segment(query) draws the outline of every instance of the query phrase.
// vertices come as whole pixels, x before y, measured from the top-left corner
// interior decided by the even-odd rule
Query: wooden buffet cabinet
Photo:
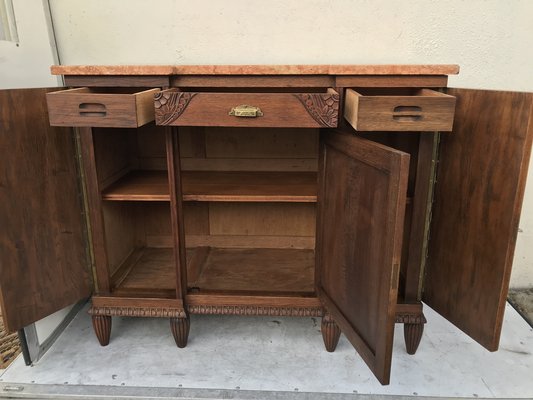
[[[53,66],[52,73],[64,75],[66,88],[0,91],[3,169],[0,179],[2,233],[1,240],[1,302],[6,326],[13,331],[92,294],[91,314],[96,335],[103,346],[109,344],[112,316],[167,317],[177,346],[185,347],[189,333],[189,314],[277,315],[322,317],[322,333],[327,351],[334,351],[342,330],[382,384],[389,383],[394,323],[403,323],[407,351],[414,355],[421,339],[424,323],[422,300],[491,351],[497,350],[533,133],[531,94],[446,88],[448,75],[459,73],[456,65],[360,66],[320,65],[308,66]]]

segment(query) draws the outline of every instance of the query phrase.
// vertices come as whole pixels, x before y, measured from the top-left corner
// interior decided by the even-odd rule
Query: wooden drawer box
[[[455,105],[455,97],[429,89],[417,89],[407,95],[387,95],[358,92],[347,88],[344,113],[345,118],[356,130],[363,131],[452,131]]]
[[[160,93],[155,98],[155,115],[157,125],[189,126],[249,127],[300,127],[304,128],[323,127],[337,127],[338,118],[339,94],[332,89],[318,93],[229,93],[207,92],[181,92],[175,89],[171,89]]]
[[[128,93],[126,88],[122,92],[110,91],[103,89],[89,88],[85,87],[49,93],[47,99],[50,123],[53,126],[104,127],[136,128],[154,120],[154,113],[153,102],[154,94],[158,93],[160,89],[153,89]]]

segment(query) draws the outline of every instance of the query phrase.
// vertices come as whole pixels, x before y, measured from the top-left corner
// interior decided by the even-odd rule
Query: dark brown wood
[[[78,88],[50,93],[47,96],[49,118],[51,126],[103,127],[128,128],[136,128],[154,120],[153,97],[160,89],[152,89],[130,93],[101,93],[99,89],[87,88]]]
[[[446,87],[448,78],[447,75],[393,75],[363,75],[353,76],[347,75],[345,76],[336,76],[335,80],[335,84],[330,86],[343,87],[383,87],[387,88],[400,87],[435,87],[437,88]]]
[[[158,88],[168,87],[170,80],[168,76],[111,76],[87,75],[83,76],[75,75],[64,75],[64,81],[66,86],[79,87],[160,87]]]
[[[424,323],[404,323],[404,336],[407,354],[414,355],[416,352],[420,343],[423,334],[424,328]]]
[[[108,253],[106,242],[101,195],[96,165],[96,159],[92,128],[79,128],[81,156],[85,180],[88,210],[89,208],[89,217],[91,240],[96,276],[95,289],[98,294],[106,294],[110,292],[110,275]]]
[[[323,316],[323,309],[318,299],[314,296],[276,295],[269,293],[248,292],[250,293],[232,294],[188,294],[186,297],[187,308],[190,313],[197,314],[250,315],[318,317]]]
[[[109,344],[112,324],[112,317],[103,315],[93,315],[92,320],[93,328],[96,336],[101,346],[106,346]]]
[[[339,327],[332,318],[330,314],[326,313],[322,318],[321,323],[321,332],[326,350],[329,352],[334,352],[337,346],[340,337],[341,331]]]
[[[302,293],[313,294],[314,290],[313,274],[314,270],[314,251],[307,249],[232,249],[212,248],[206,256],[197,280],[189,280],[188,286],[198,292],[211,291],[231,291],[266,292],[273,293],[280,292],[297,294]]]
[[[170,216],[172,232],[175,269],[176,287],[176,299],[184,299],[187,286],[187,266],[185,244],[184,219],[182,202],[183,192],[182,194],[181,171],[179,145],[179,138],[177,128],[165,128],[168,177],[168,181],[170,193],[170,203],[171,211]]]
[[[74,136],[72,130],[61,128],[51,128],[46,117],[46,107],[45,94],[56,89],[22,89],[0,91],[0,245],[0,302],[6,331],[14,332],[91,294],[90,267],[85,242],[85,224],[79,186]]]
[[[190,328],[190,320],[188,315],[183,318],[170,318],[170,324],[172,333],[177,347],[182,348],[186,347],[188,339]]]
[[[168,174],[166,171],[152,171],[134,170],[125,175],[102,192],[102,199],[110,201],[170,201]]]
[[[324,143],[322,153],[324,173],[318,195],[318,201],[321,223],[317,246],[319,253],[317,260],[320,271],[319,297],[327,310],[382,384],[387,384],[389,380],[402,239],[409,163],[409,154],[346,133],[329,131],[321,136]]]
[[[451,131],[454,116],[455,98],[437,91],[426,89],[414,90],[411,94],[399,95],[375,95],[370,92],[357,92],[351,89],[346,89],[344,116],[355,129],[361,131]]]
[[[324,93],[242,93],[182,92],[172,89],[167,91],[160,92],[156,97],[155,102],[156,124],[161,125],[186,126],[254,127],[296,127],[301,128],[336,127],[338,119],[338,94],[331,89]],[[229,114],[231,109],[241,105],[258,106],[263,115],[255,117],[237,117]]]
[[[195,75],[181,75],[170,77],[170,86],[174,87],[191,88],[199,87],[216,88],[312,88],[325,88],[333,86],[334,80],[334,76],[318,75],[296,76],[262,75],[264,76],[217,76]]]
[[[168,289],[175,290],[176,279],[175,276],[175,267],[172,248],[139,248],[134,251],[112,277],[113,287],[113,293],[118,289],[159,289],[163,290]]]
[[[459,89],[447,91],[458,99],[453,134],[441,136],[439,164],[436,187],[423,299],[434,309],[462,330],[491,351],[497,350],[499,341],[527,172],[533,137],[533,94]]]
[[[177,317],[185,317],[185,312],[182,299],[178,299],[141,297],[123,297],[101,296],[92,296],[92,305],[88,313],[92,315],[120,316],[127,317],[161,317],[166,318]]]

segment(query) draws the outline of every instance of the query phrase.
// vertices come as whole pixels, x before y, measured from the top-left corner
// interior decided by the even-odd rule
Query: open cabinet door
[[[89,295],[90,283],[84,240],[84,226],[81,200],[79,191],[75,144],[71,130],[67,128],[53,128],[49,126],[45,97],[45,93],[55,89],[18,89],[0,91],[0,300],[6,330],[17,330]]]
[[[447,92],[457,97],[457,104],[453,132],[441,135],[440,150],[423,299],[431,307],[489,350],[495,351],[498,347],[524,190],[533,134],[533,94],[459,89],[452,89]]]
[[[347,133],[327,131],[321,135],[321,153],[320,157],[318,203],[319,208],[317,226],[317,292],[325,308],[382,384],[389,383],[401,247],[405,209],[409,160],[408,154]]]

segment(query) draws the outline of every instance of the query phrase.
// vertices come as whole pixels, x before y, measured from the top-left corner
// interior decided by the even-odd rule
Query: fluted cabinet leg
[[[415,354],[417,350],[421,340],[423,333],[424,327],[424,323],[404,323],[404,336],[406,348],[407,353],[411,355]]]
[[[98,340],[101,346],[105,346],[109,345],[112,322],[112,316],[96,315],[92,315],[92,321],[93,327]]]
[[[182,348],[186,347],[190,328],[190,320],[188,314],[186,318],[170,318],[170,324],[173,336],[177,347]]]
[[[325,347],[328,352],[332,352],[335,350],[339,340],[341,332],[338,326],[330,315],[326,313],[322,318],[321,325],[321,331]]]

